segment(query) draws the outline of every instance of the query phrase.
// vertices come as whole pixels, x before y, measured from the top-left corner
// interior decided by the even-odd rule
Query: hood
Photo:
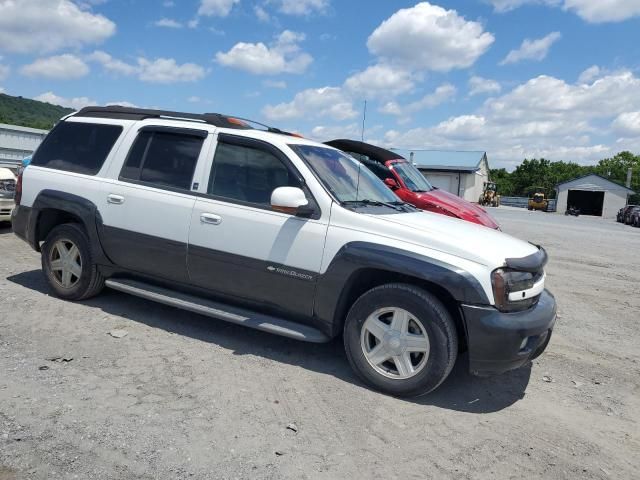
[[[428,212],[409,212],[411,213],[384,214],[380,215],[368,214],[371,222],[381,222],[387,224],[382,230],[388,232],[388,236],[433,249],[494,268],[504,266],[506,258],[521,258],[534,254],[539,250],[536,246],[496,230],[490,229],[483,226],[444,215]],[[381,231],[380,223],[378,223],[372,230]]]
[[[12,171],[9,169],[4,167],[0,167],[0,180],[15,180],[16,178]]]
[[[476,205],[449,192],[439,189],[434,189],[428,192],[417,193],[418,197],[422,200],[433,203],[447,210],[457,217],[475,223],[494,229],[498,228],[498,223],[483,209]]]

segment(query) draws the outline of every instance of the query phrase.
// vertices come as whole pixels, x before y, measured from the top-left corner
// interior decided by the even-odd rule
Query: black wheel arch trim
[[[40,242],[38,227],[40,216],[45,210],[50,209],[65,212],[79,218],[84,226],[89,237],[93,258],[96,263],[111,264],[102,247],[100,239],[100,232],[102,224],[102,218],[96,205],[86,198],[66,192],[54,190],[46,189],[40,192],[35,199],[31,208],[29,234],[28,240],[34,249],[40,251],[39,240]]]
[[[490,303],[484,290],[476,278],[468,272],[448,263],[412,252],[388,246],[366,242],[352,242],[344,245],[335,256],[325,273],[319,277],[314,304],[315,315],[323,322],[332,326],[334,335],[338,334],[349,306],[345,305],[354,282],[360,272],[373,269],[415,278],[420,281],[430,282],[447,291],[455,301],[461,303],[486,305]]]

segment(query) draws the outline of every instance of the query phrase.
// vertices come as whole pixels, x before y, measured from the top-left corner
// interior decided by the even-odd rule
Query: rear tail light
[[[22,168],[19,173],[17,179],[17,181],[15,187],[15,191],[14,200],[16,205],[20,205],[22,194],[22,185],[24,168]]]

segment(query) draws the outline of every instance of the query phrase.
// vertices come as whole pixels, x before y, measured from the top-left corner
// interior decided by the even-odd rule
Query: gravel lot
[[[39,256],[3,226],[0,231],[0,479],[117,478],[353,478],[479,478],[637,478],[640,467],[640,230],[595,218],[577,218],[501,207],[492,211],[506,232],[545,246],[549,252],[548,285],[558,299],[560,317],[548,351],[531,365],[498,377],[482,379],[467,375],[463,356],[449,378],[434,394],[414,400],[397,400],[366,389],[351,373],[339,340],[326,345],[310,345],[246,329],[107,290],[100,296],[84,303],[68,303],[50,296],[40,270]],[[117,340],[107,333],[120,328],[129,334]]]

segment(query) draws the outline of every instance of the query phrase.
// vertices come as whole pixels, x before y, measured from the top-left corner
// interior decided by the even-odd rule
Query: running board
[[[329,337],[320,331],[312,327],[216,302],[206,299],[141,282],[127,279],[109,279],[105,282],[108,287],[113,289],[167,305],[199,314],[282,336],[307,342],[322,343],[330,341]]]

